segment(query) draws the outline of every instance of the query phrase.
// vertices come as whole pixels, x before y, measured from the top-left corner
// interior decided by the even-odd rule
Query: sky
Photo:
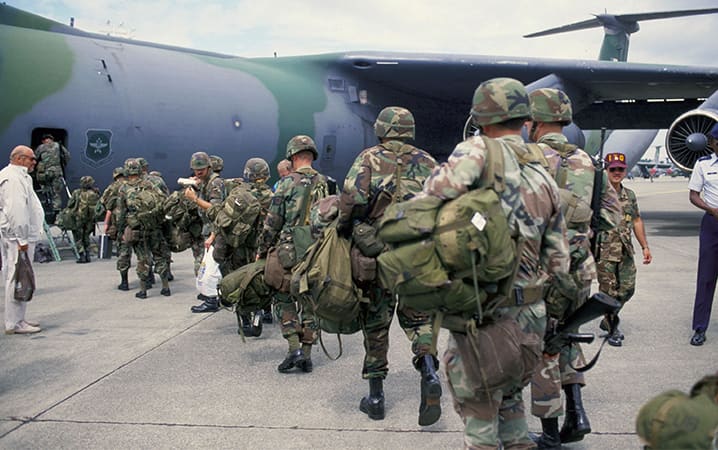
[[[363,0],[351,2],[320,0],[142,0],[3,0],[9,5],[67,24],[73,16],[76,27],[86,31],[114,34],[135,39],[247,57],[264,56],[284,56],[351,51],[389,51],[596,59],[603,36],[603,29],[583,30],[560,35],[526,39],[525,34],[589,19],[604,12],[619,14],[718,7],[718,0],[511,0],[392,0]],[[640,31],[632,36],[628,61],[648,63],[718,66],[718,48],[714,39],[718,25],[718,14],[642,22]]]

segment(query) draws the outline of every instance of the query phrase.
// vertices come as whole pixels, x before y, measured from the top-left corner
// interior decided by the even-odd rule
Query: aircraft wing
[[[487,79],[504,76],[518,79],[528,85],[549,75],[554,75],[573,101],[575,122],[583,129],[606,127],[615,129],[668,128],[677,115],[697,106],[718,89],[718,67],[660,65],[606,61],[549,59],[520,57],[366,52],[351,52],[339,56],[338,64],[346,71],[352,71],[352,77],[362,81],[380,91],[387,90],[406,94],[407,105],[411,104],[411,98],[433,100],[441,104],[453,104],[460,107],[462,114],[467,115],[472,94],[478,84]],[[368,94],[370,101],[373,95],[369,90]]]

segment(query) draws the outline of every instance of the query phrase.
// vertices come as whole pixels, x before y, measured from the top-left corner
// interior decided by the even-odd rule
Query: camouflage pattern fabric
[[[620,185],[618,196],[622,211],[621,219],[618,226],[612,230],[604,231],[599,234],[599,251],[597,267],[599,286],[600,290],[615,298],[623,305],[634,295],[636,271],[634,259],[634,251],[632,237],[634,227],[633,222],[640,214],[635,194],[632,190]]]
[[[144,282],[150,278],[150,270],[154,265],[154,271],[159,274],[162,280],[167,280],[169,265],[167,257],[170,253],[166,248],[167,244],[160,228],[134,230],[138,239],[128,244],[137,256],[137,265],[136,270],[138,278]],[[136,196],[141,190],[150,190],[159,193],[154,186],[148,180],[141,178],[127,179],[120,189],[120,210],[118,216],[118,223],[127,224],[129,215],[142,213],[142,211],[129,211],[128,202],[132,202],[131,197]],[[118,270],[125,271],[124,262],[122,268],[118,259]],[[129,257],[126,263],[129,267]]]
[[[68,209],[75,211],[75,226],[72,230],[77,250],[80,254],[90,250],[90,235],[95,231],[95,222],[94,217],[89,217],[85,214],[81,214],[79,208],[90,208],[94,210],[95,204],[86,204],[82,197],[87,197],[84,191],[91,191],[95,193],[94,199],[98,199],[99,193],[92,185],[88,188],[80,188],[73,191],[67,205]]]
[[[155,188],[165,196],[168,196],[170,193],[168,187],[166,183],[162,177],[158,175],[154,175],[153,173],[148,173],[144,175],[145,180],[146,179],[155,186]]]
[[[53,209],[60,210],[62,206],[62,193],[64,189],[64,185],[61,179],[63,175],[63,167],[62,163],[67,164],[70,159],[70,153],[65,147],[56,142],[51,142],[48,144],[41,144],[35,151],[35,155],[37,159],[36,176],[42,188],[42,191],[52,199]]]
[[[225,185],[223,179],[219,177],[216,173],[210,173],[206,181],[200,184],[198,195],[199,198],[208,202],[213,205],[220,205],[226,197]],[[210,220],[205,211],[200,208],[199,213],[203,223],[203,229],[202,234],[205,238],[213,231],[214,231]]]
[[[119,190],[124,181],[123,179],[119,179],[112,182],[103,192],[100,198],[100,201],[107,211],[111,211],[108,227],[113,228],[114,231],[109,233],[112,239],[117,240],[118,229],[117,218],[119,211]]]
[[[590,248],[590,240],[592,233],[590,226],[591,217],[590,202],[593,195],[595,176],[595,167],[589,155],[582,150],[570,144],[565,136],[559,133],[548,133],[540,138],[538,142],[549,164],[549,171],[556,181],[559,188],[562,211],[568,211],[572,218],[566,218],[570,257],[570,275],[577,287],[578,297],[556,299],[564,304],[560,309],[564,312],[564,316],[556,318],[560,320],[584,303],[590,292],[590,285],[597,275],[595,261]],[[584,375],[570,368],[569,361],[577,368],[585,360],[580,345],[576,343],[569,348],[563,348],[560,357],[560,365],[555,365],[557,358],[545,355],[534,376],[531,387],[532,399],[532,414],[541,418],[557,417],[562,414],[561,385],[574,383],[585,385]],[[599,231],[614,229],[620,218],[620,206],[617,195],[604,174],[602,186]],[[556,117],[544,117],[548,120]]]
[[[327,192],[326,177],[310,167],[304,167],[296,170],[282,179],[271,198],[268,210],[265,218],[257,252],[261,257],[265,257],[269,249],[277,244],[280,233],[291,233],[292,227],[305,225],[299,222],[310,220],[308,215],[313,189],[319,196],[318,200],[326,196]],[[318,327],[311,314],[302,315],[298,299],[287,293],[280,292],[275,294],[275,300],[280,311],[280,324],[283,337],[288,340],[297,334],[302,343],[311,345],[314,341]],[[299,146],[304,145],[300,141]]]
[[[350,228],[354,220],[371,222],[368,216],[379,195],[384,192],[392,196],[397,188],[396,171],[398,159],[401,164],[402,178],[413,179],[419,187],[412,194],[419,193],[421,185],[436,165],[436,161],[425,151],[404,143],[400,140],[390,140],[376,146],[366,149],[359,154],[353,163],[346,177],[339,204],[339,225],[345,229]],[[357,284],[369,298],[371,302],[361,304],[359,319],[364,337],[365,356],[362,375],[365,379],[377,377],[384,379],[388,371],[389,330],[396,306],[396,300],[389,291],[381,288],[377,282]],[[432,316],[409,309],[400,308],[398,315],[400,325],[412,344],[412,351],[416,358],[430,353],[432,337]],[[409,120],[401,112],[390,110],[390,116],[383,119],[396,121]],[[383,118],[380,113],[377,123]],[[411,131],[413,135],[413,118]]]
[[[561,123],[568,124],[572,122],[572,106],[569,98],[564,92],[557,89],[549,88],[541,88],[530,93],[531,112],[532,120],[536,122],[557,123]]]
[[[501,203],[514,236],[522,236],[525,240],[515,283],[516,287],[541,286],[552,274],[567,273],[569,266],[569,255],[565,224],[560,208],[558,189],[551,176],[538,163],[530,163],[520,166],[516,158],[528,159],[529,152],[520,135],[508,135],[497,139],[503,150],[506,189],[501,194]],[[473,389],[466,389],[472,380],[467,380],[462,359],[473,356],[460,354],[452,339],[444,358],[449,383],[457,412],[461,415],[465,425],[465,446],[472,448],[496,448],[500,441],[507,448],[531,448],[535,446],[528,436],[521,390],[524,386],[515,386],[505,391],[496,391],[488,402],[479,400]],[[424,193],[446,199],[452,199],[487,182],[482,176],[486,162],[486,148],[482,137],[472,137],[457,145],[446,163],[436,168],[424,184]],[[546,325],[546,310],[543,301],[534,304],[504,308],[496,312],[510,315],[516,318],[526,333],[534,333],[543,338]]]
[[[380,112],[374,124],[375,135],[380,138],[414,139],[415,131],[415,121],[411,112],[405,108],[399,107],[387,107]]]
[[[500,123],[511,119],[524,118],[528,120],[531,116],[528,95],[524,87],[519,81],[509,78],[495,78],[484,82],[478,86],[474,93],[471,111],[472,122],[478,126]]]

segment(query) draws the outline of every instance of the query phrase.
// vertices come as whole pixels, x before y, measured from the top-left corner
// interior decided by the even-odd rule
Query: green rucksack
[[[265,260],[261,259],[252,263],[247,264],[234,271],[222,278],[218,285],[218,294],[223,305],[228,306],[234,306],[235,310],[242,314],[250,313],[261,309],[268,311],[271,307],[271,289],[265,284],[263,276],[265,265]]]
[[[333,333],[351,334],[359,330],[358,316],[360,301],[360,295],[352,280],[352,270],[350,256],[350,242],[337,233],[336,222],[323,230],[323,237],[310,246],[304,259],[293,268],[290,288],[293,295],[299,296],[306,305],[309,312],[314,314],[318,320],[320,328]]]
[[[159,228],[165,220],[164,211],[164,203],[165,197],[152,187],[138,186],[131,186],[128,191],[126,196],[126,200],[128,212],[127,217],[127,225],[133,229],[141,229],[150,230]]]
[[[261,206],[258,200],[246,184],[240,183],[235,186],[224,201],[221,206],[213,207],[206,211],[208,216],[222,234],[229,246],[236,248],[243,246],[249,240],[256,239],[257,229],[257,221],[261,212]]]
[[[401,303],[417,310],[440,310],[450,314],[477,312],[479,318],[501,305],[508,299],[513,276],[517,267],[516,246],[500,202],[500,194],[505,187],[503,181],[504,166],[503,151],[499,143],[491,139],[484,139],[486,146],[486,164],[482,179],[482,186],[447,202],[432,196],[422,196],[388,206],[379,225],[379,237],[394,248],[378,256],[378,274],[381,285],[398,295]]]
[[[84,223],[93,222],[96,220],[96,205],[99,203],[100,195],[95,189],[82,189],[79,193],[75,211],[76,216],[78,220]]]

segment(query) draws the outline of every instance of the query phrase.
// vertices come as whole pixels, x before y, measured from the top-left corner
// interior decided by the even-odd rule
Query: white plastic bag
[[[222,278],[218,263],[214,259],[212,255],[214,250],[214,246],[210,246],[205,252],[198,271],[196,282],[196,287],[200,294],[209,297],[216,297],[218,294],[217,287],[219,282]]]

